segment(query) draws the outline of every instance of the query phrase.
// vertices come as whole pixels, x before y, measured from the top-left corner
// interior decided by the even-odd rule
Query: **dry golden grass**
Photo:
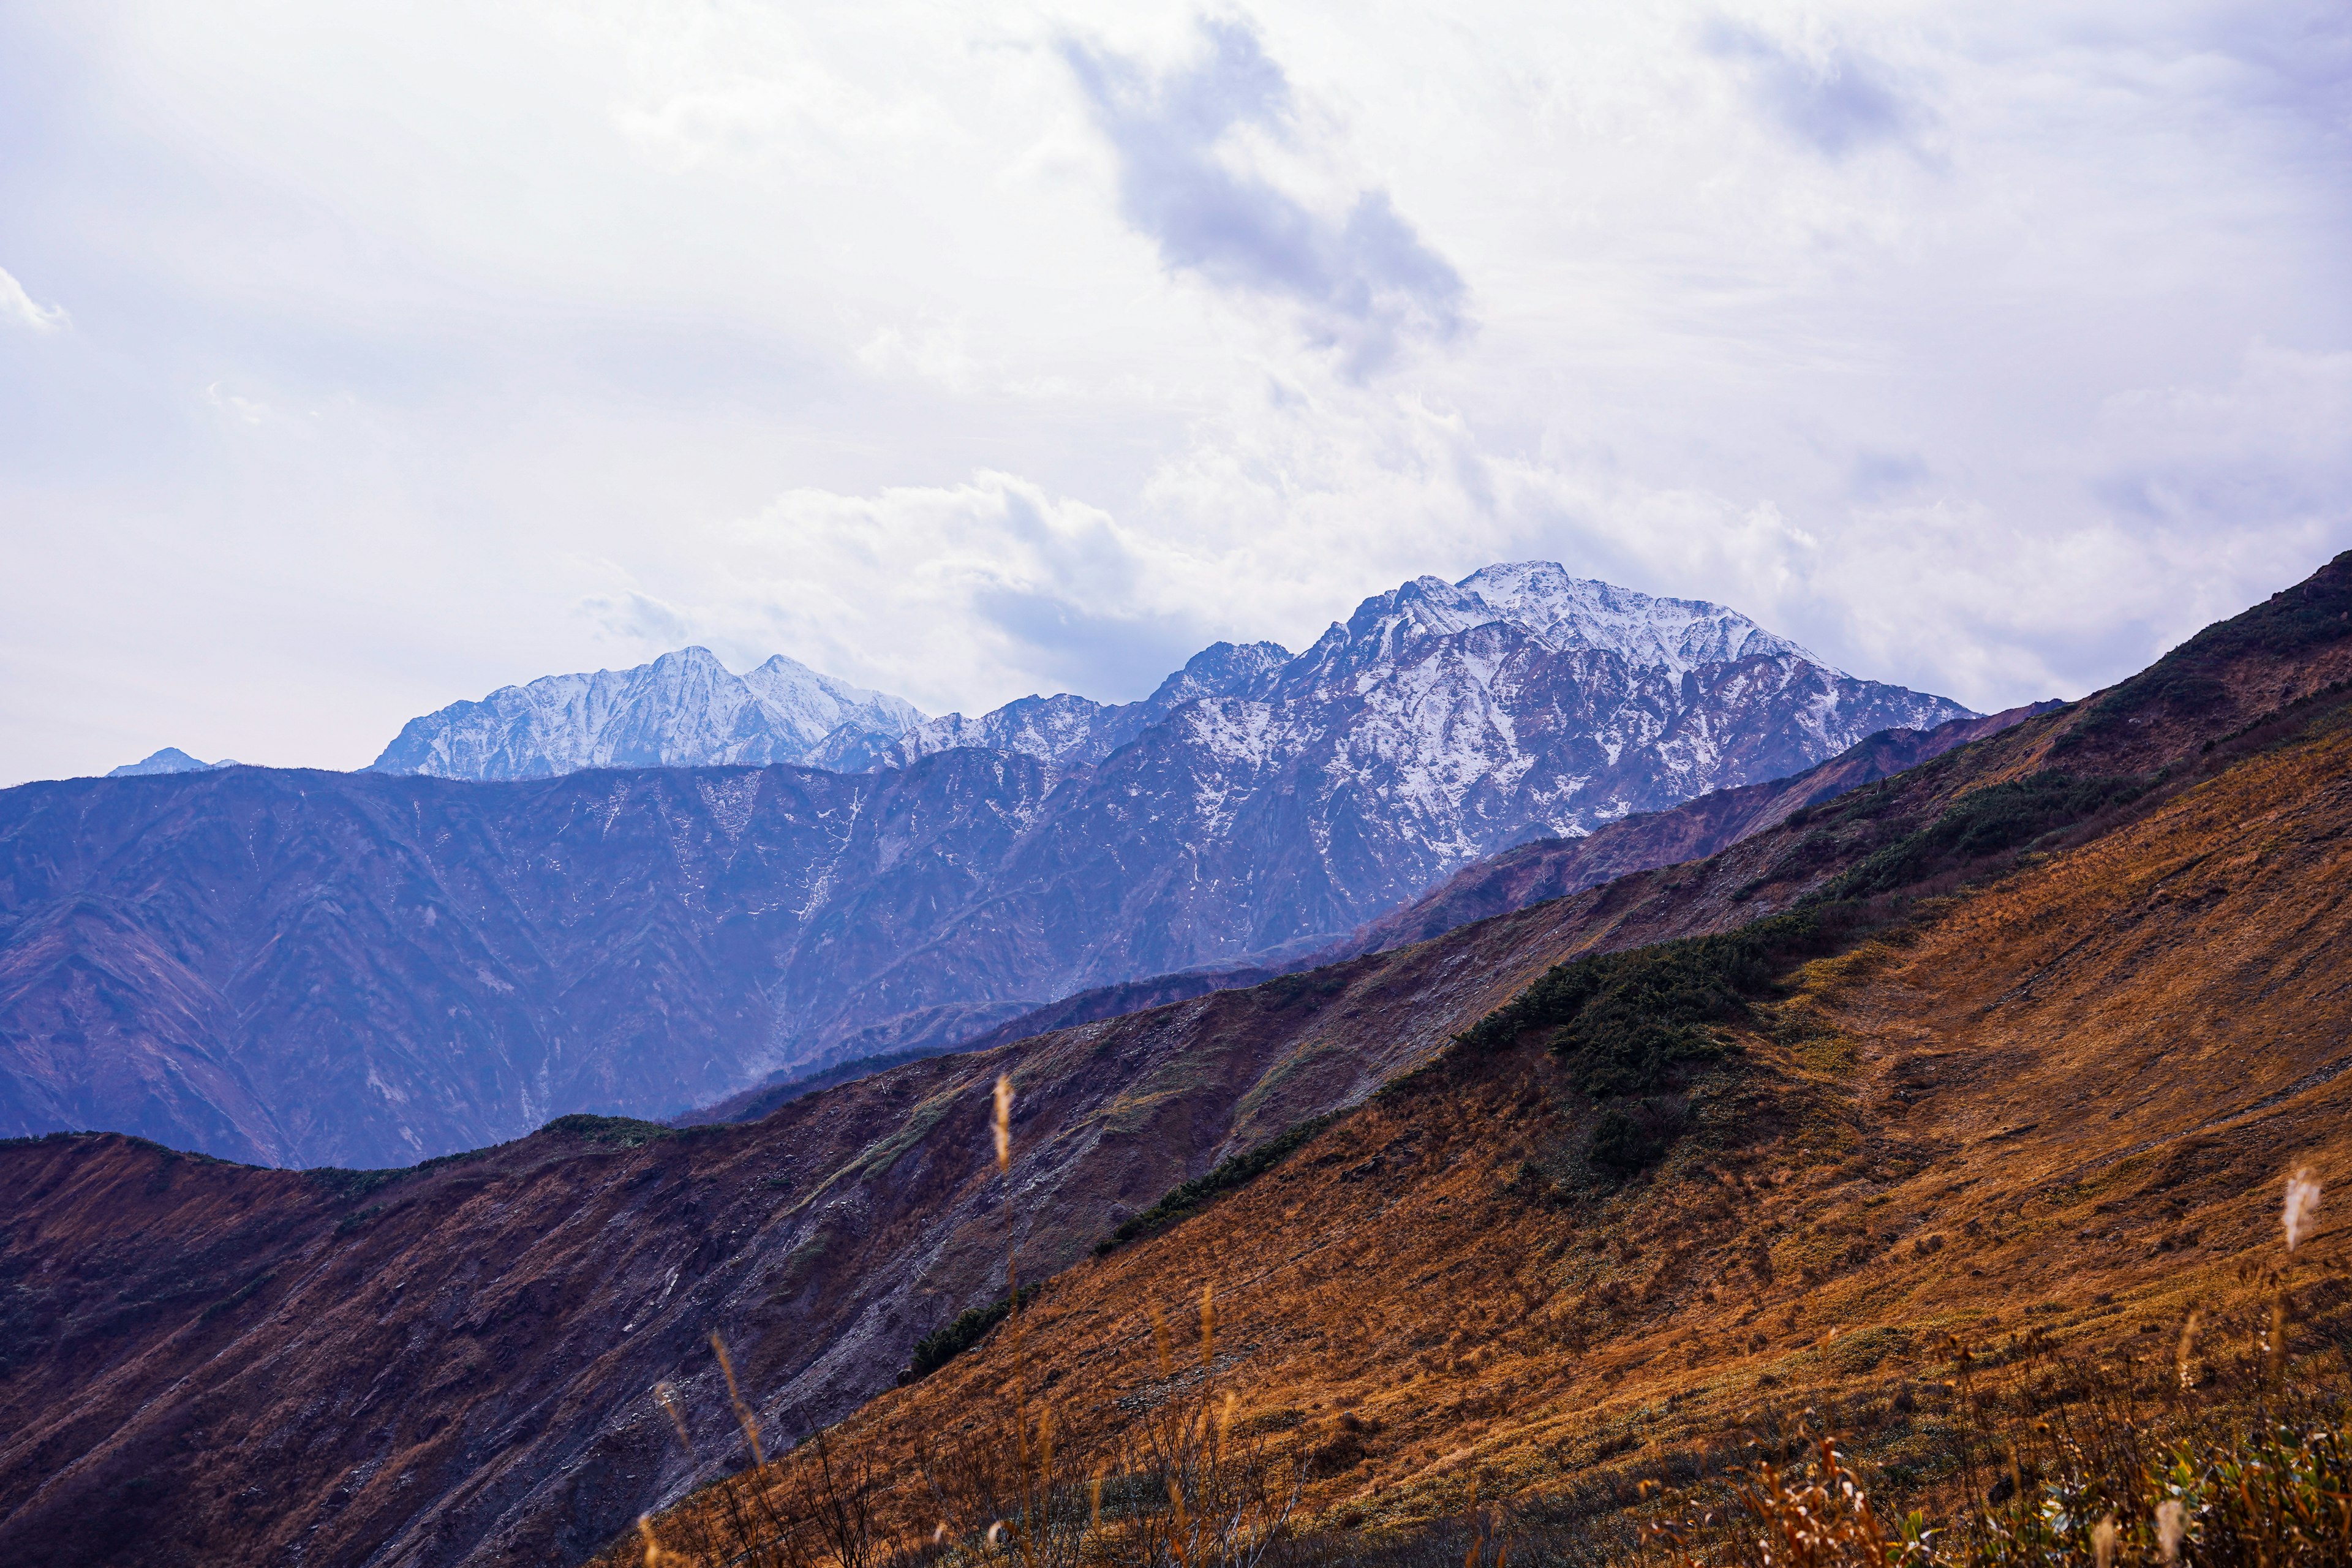
[[[1757,1463],[1813,1456],[1814,1474],[1758,1494],[1802,1498],[1825,1531],[1851,1476],[1948,1508],[1983,1494],[2004,1446],[2014,1490],[2030,1489],[2034,1436],[1990,1437],[2001,1417],[2078,1384],[2142,1413],[2136,1433],[2346,1372],[2347,1228],[2325,1224],[2322,1194],[2352,1179],[2352,995],[2341,954],[2352,951],[2352,735],[2339,734],[2240,765],[2110,836],[1923,911],[1911,927],[1808,966],[1690,1098],[1691,1128],[1662,1166],[1620,1186],[1580,1175],[1574,1153],[1590,1114],[1535,1045],[1419,1076],[1330,1128],[1274,1171],[1167,1234],[1068,1271],[985,1344],[859,1413],[835,1439],[885,1457],[896,1541],[918,1541],[918,1456],[943,1446],[1000,1444],[1013,1411],[1013,1461],[1084,1455],[1070,1495],[1145,1462],[1167,1411],[1188,1412],[1199,1452],[1250,1441],[1266,1496],[1286,1465],[1299,1489],[1298,1529],[1368,1541],[1507,1501],[1527,1517],[1661,1520]],[[1898,1537],[1874,1513],[1866,1528],[1785,1541],[1770,1562],[1885,1561]],[[2103,1552],[2130,1562],[2171,1551],[2153,1505]],[[1201,1356],[1178,1366],[1167,1321],[1198,1307]],[[1834,1465],[1813,1444],[1832,1428],[1847,1439]],[[1493,1531],[1470,1532],[1472,1552],[1502,1551]]]

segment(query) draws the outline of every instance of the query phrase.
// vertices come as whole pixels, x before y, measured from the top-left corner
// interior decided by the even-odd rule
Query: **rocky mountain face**
[[[688,647],[632,669],[547,677],[411,721],[371,766],[378,772],[487,781],[548,777],[585,769],[772,763],[859,766],[924,718],[902,699],[849,685],[780,655],[739,677],[702,647]]]
[[[206,763],[177,748],[166,747],[136,763],[122,765],[110,771],[105,776],[110,778],[151,776],[160,774],[198,772],[239,765],[231,758],[214,763]]]
[[[1097,763],[1188,702],[1209,697],[1245,697],[1269,689],[1273,678],[1292,658],[1288,650],[1273,641],[1239,645],[1221,641],[1197,654],[1143,701],[1107,705],[1070,694],[1023,698],[972,720],[956,712],[919,724],[883,752],[883,760],[897,766],[941,751],[966,747],[1016,752],[1055,763]]]
[[[263,770],[27,785],[0,795],[0,1132],[104,1125],[226,1156],[274,1163],[389,1164],[507,1138],[576,1109],[667,1117],[780,1076],[963,1042],[1057,997],[1150,975],[1295,958],[1347,935],[1479,857],[1532,837],[1572,835],[1713,790],[1800,771],[1890,725],[1926,729],[1962,712],[1948,700],[1844,676],[1721,607],[1630,595],[1539,565],[1491,569],[1455,585],[1427,578],[1375,598],[1296,658],[1269,645],[1212,647],[1133,709],[1077,711],[1067,733],[1033,726],[1041,751],[955,746],[861,773],[795,766],[591,771],[478,784],[382,770],[349,775]],[[673,754],[715,714],[757,745],[769,711],[709,656],[676,655],[624,678],[563,678],[509,713],[572,715],[557,728],[464,724],[416,735],[422,750],[488,736],[464,766],[554,769],[551,735],[635,756]]]
[[[1310,1509],[1339,1509],[1375,1480],[1412,1506],[1459,1510],[1465,1443],[1495,1477],[1574,1483],[1611,1457],[1749,1419],[1761,1373],[1824,1411],[1887,1400],[1866,1375],[1917,1376],[1906,1331],[1984,1307],[2053,1331],[2053,1269],[2079,1275],[2079,1318],[2126,1331],[2213,1300],[2276,1212],[2279,1170],[2344,1162],[2346,994],[2329,960],[2348,938],[2344,847],[2352,814],[2352,560],[2195,639],[2142,677],[1765,825],[1719,853],[1479,921],[1423,942],[968,1055],[919,1061],[792,1100],[758,1123],[680,1130],[580,1117],[503,1147],[395,1173],[255,1171],[103,1133],[0,1145],[0,1524],[31,1562],[575,1563],[742,1459],[707,1333],[719,1330],[771,1442],[802,1436],[883,1395],[835,1438],[856,1446],[969,1425],[1007,1379],[1003,1335],[911,1388],[887,1394],[915,1341],[1002,1290],[1008,1191],[1024,1278],[1052,1280],[1028,1331],[1073,1444],[1158,1402],[1143,1304],[1190,1300],[1215,1282],[1225,1370],[1254,1430],[1364,1409],[1344,1462],[1316,1470]],[[1538,1027],[1459,1050],[1448,1045],[1564,959],[1746,926],[1825,895],[1853,908],[1811,941],[1915,925],[1811,964],[1764,1019],[1721,1016],[1730,1048],[1671,1088],[1690,1129],[1676,1154],[1635,1182],[1579,1189],[1556,1177],[1587,1148],[1594,1109]],[[1091,1262],[1095,1243],[1176,1186],[1311,1118],[1338,1113],[1324,1141],[1171,1232]],[[989,1151],[990,1085],[1001,1070],[1016,1082],[1010,1184]],[[648,1395],[657,1380],[679,1389],[691,1447]]]
[[[1857,788],[1907,770],[2063,704],[2050,701],[1948,722],[1928,731],[1896,729],[1875,733],[1829,761],[1789,777],[1712,793],[1666,811],[1628,817],[1581,837],[1538,839],[1475,862],[1411,903],[1391,911],[1316,956],[1323,961],[1423,942],[1475,921],[1597,887],[1640,870],[1704,858]]]

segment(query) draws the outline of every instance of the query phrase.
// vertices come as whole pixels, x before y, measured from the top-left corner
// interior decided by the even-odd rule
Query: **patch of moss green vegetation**
[[[319,1167],[302,1173],[307,1179],[337,1200],[349,1201],[356,1199],[409,1173],[408,1170],[397,1168],[359,1170],[334,1167]]]
[[[1717,1027],[1750,1021],[1750,1003],[1771,994],[1775,979],[1797,961],[1832,951],[1854,929],[1853,910],[1826,904],[1761,921],[1733,932],[1673,941],[1627,952],[1588,955],[1553,967],[1518,996],[1456,1038],[1471,1051],[1502,1050],[1534,1031],[1550,1030],[1549,1047],[1565,1060],[1578,1087],[1596,1100],[1658,1093],[1674,1086],[1683,1064],[1714,1060],[1723,1055]]]
[[[539,1131],[578,1138],[593,1142],[614,1144],[630,1148],[679,1136],[679,1131],[659,1123],[630,1118],[573,1113],[554,1119]]]
[[[1303,1006],[1312,1011],[1344,992],[1352,976],[1350,965],[1334,964],[1302,973],[1279,976],[1252,988],[1249,995],[1261,1006],[1275,1012]]]
[[[1203,1175],[1181,1184],[1150,1208],[1123,1221],[1096,1249],[1097,1256],[1108,1254],[1125,1243],[1162,1231],[1196,1213],[1224,1194],[1242,1187],[1272,1168],[1332,1122],[1337,1118],[1328,1114],[1298,1123],[1247,1152],[1224,1160]]]
[[[383,1205],[371,1205],[345,1215],[337,1224],[334,1234],[339,1237],[347,1235],[362,1226],[383,1212]]]
[[[847,1173],[854,1177],[878,1177],[887,1172],[896,1162],[943,1120],[967,1088],[958,1083],[916,1106],[899,1130],[873,1146],[850,1166]],[[831,1184],[829,1181],[819,1184],[810,1195]]]
[[[1920,883],[1939,873],[2032,842],[2141,797],[2156,781],[2138,777],[2076,777],[2058,772],[1984,786],[1956,801],[1933,823],[1871,854],[1831,883],[1824,895],[1832,898],[1863,898]]]
[[[1171,1101],[1182,1102],[1207,1088],[1211,1078],[1203,1058],[1189,1054],[1165,1063],[1137,1082],[1107,1107],[1102,1120],[1105,1132],[1124,1136],[1145,1131],[1155,1119],[1160,1109]]]

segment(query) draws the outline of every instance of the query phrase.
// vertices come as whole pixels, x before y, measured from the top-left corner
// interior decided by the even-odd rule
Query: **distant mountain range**
[[[1835,681],[1846,679],[1824,661],[1727,607],[1701,601],[1659,598],[1569,575],[1555,563],[1492,565],[1454,584],[1427,576],[1372,600],[1299,657],[1276,642],[1212,644],[1141,701],[1110,705],[1069,693],[1023,698],[972,719],[957,712],[929,719],[904,699],[853,686],[781,655],[738,677],[705,647],[688,647],[631,669],[548,677],[412,720],[372,765],[373,771],[487,781],[550,777],[590,768],[795,764],[856,773],[961,748],[1015,752],[1057,765],[1097,763],[1186,705],[1207,698],[1279,702],[1318,677],[1326,698],[1337,693],[1332,679],[1375,686],[1396,652],[1430,637],[1507,628],[1551,655],[1608,655],[1654,686],[1757,658],[1790,661]],[[1608,682],[1599,697],[1616,697],[1620,726],[1595,731],[1606,750],[1659,740],[1658,726],[1623,711],[1628,698],[1659,717],[1678,705],[1633,683]],[[1939,699],[1923,699],[1903,716],[1937,723],[1966,711]],[[1703,721],[1670,743],[1694,757],[1707,747]],[[1367,611],[1383,623],[1366,649]],[[1856,693],[1901,691],[1857,681]]]
[[[537,681],[412,723],[371,773],[253,770],[32,784],[0,793],[0,1134],[99,1125],[261,1163],[386,1164],[499,1140],[574,1109],[667,1116],[783,1074],[886,1053],[943,1048],[1071,993],[1144,976],[1299,954],[1340,939],[1483,856],[1533,838],[1571,837],[1715,790],[1793,774],[1873,734],[1970,716],[1950,700],[1849,676],[1721,605],[1644,596],[1534,563],[1491,567],[1455,584],[1424,577],[1372,598],[1295,658],[1271,644],[1212,647],[1137,705],[1053,698],[942,721],[778,659],[740,679],[697,649],[631,671]],[[866,772],[772,761],[778,747],[843,758],[904,721]],[[530,775],[479,783],[395,774],[392,767]]]

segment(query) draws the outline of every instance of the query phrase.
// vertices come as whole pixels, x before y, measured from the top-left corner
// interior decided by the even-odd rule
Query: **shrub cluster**
[[[2131,777],[2076,777],[2061,773],[2044,773],[1974,790],[1949,806],[1934,823],[1873,853],[1841,876],[1826,889],[1831,897],[1862,898],[1917,884],[1938,873],[2017,847],[2139,797],[2151,786],[2151,780]]]
[[[964,1311],[949,1324],[922,1338],[915,1346],[909,1364],[899,1380],[902,1384],[925,1377],[980,1342],[1012,1312],[1014,1300],[1009,1297]],[[1025,1304],[1043,1288],[1042,1282],[1021,1288],[1019,1300]]]
[[[1517,997],[1456,1038],[1473,1052],[1506,1049],[1534,1031],[1550,1030],[1549,1047],[1565,1059],[1579,1088],[1596,1100],[1655,1094],[1670,1088],[1679,1065],[1721,1056],[1714,1027],[1744,1020],[1751,1000],[1768,994],[1775,976],[1795,961],[1831,951],[1852,926],[1849,910],[1825,904],[1755,922],[1735,932],[1678,940],[1628,952],[1588,955],[1550,968]]]

